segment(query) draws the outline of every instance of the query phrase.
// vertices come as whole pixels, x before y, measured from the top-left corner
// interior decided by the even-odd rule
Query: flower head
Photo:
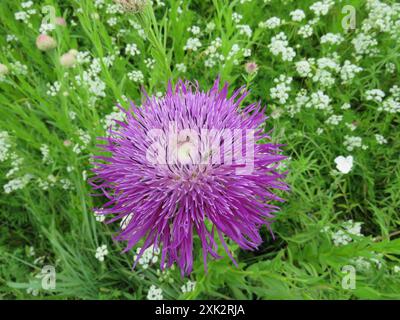
[[[5,65],[0,63],[0,77],[7,75],[9,72],[9,68]]]
[[[55,24],[61,26],[65,26],[67,25],[66,20],[62,17],[56,17],[55,20]]]
[[[245,64],[245,71],[249,74],[253,74],[257,72],[259,67],[258,66],[256,62],[250,61]]]
[[[129,250],[143,238],[142,248],[138,254],[137,259],[151,246],[161,251],[161,268],[170,267],[176,262],[184,275],[190,273],[193,265],[193,237],[197,234],[202,247],[205,267],[208,253],[215,258],[219,258],[215,236],[219,238],[228,255],[233,259],[224,239],[224,235],[237,243],[243,249],[254,250],[263,242],[258,230],[264,225],[270,227],[272,215],[279,210],[270,200],[284,201],[273,193],[274,189],[288,190],[286,184],[280,180],[286,175],[278,171],[279,162],[286,157],[280,155],[279,145],[269,142],[270,137],[262,132],[266,117],[258,102],[242,108],[241,103],[248,93],[241,88],[228,97],[228,84],[219,90],[219,79],[209,91],[201,91],[198,85],[180,81],[175,87],[170,84],[164,97],[148,97],[140,108],[132,103],[129,111],[123,110],[126,118],[125,122],[118,121],[118,127],[114,130],[110,127],[109,136],[101,139],[107,142],[101,146],[107,155],[95,157],[94,170],[96,176],[89,180],[94,188],[101,190],[109,200],[103,207],[95,209],[97,213],[114,216],[109,222],[130,218],[115,239],[128,242],[125,251]]]
[[[57,44],[56,40],[50,36],[45,34],[42,34],[38,36],[36,40],[36,45],[39,50],[44,51],[48,51],[53,49],[56,48]]]
[[[77,61],[77,59],[76,57],[78,52],[75,49],[71,49],[71,50],[64,54],[60,57],[60,63],[63,67],[70,68],[74,67]]]

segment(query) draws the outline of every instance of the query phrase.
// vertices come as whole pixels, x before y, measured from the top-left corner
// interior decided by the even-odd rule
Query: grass
[[[321,16],[314,26],[312,36],[305,39],[298,35],[298,30],[315,16],[310,8],[313,1],[241,1],[215,0],[209,1],[171,0],[148,9],[144,15],[110,12],[109,1],[96,8],[94,0],[35,1],[36,12],[26,22],[15,19],[14,12],[25,11],[21,1],[3,0],[0,4],[0,62],[11,70],[0,83],[0,130],[8,133],[10,146],[7,159],[0,164],[0,186],[29,174],[32,178],[23,188],[7,193],[3,189],[0,198],[0,299],[146,299],[151,284],[161,289],[165,299],[399,299],[400,279],[397,272],[400,254],[400,147],[399,114],[377,110],[383,103],[365,99],[367,90],[380,89],[390,96],[389,89],[399,83],[400,58],[400,32],[393,22],[391,30],[378,30],[376,25],[369,33],[376,40],[379,51],[373,54],[357,54],[351,41],[359,35],[371,9],[364,1],[345,1],[356,9],[357,30],[345,32],[341,25],[343,3],[335,0],[327,15]],[[263,229],[264,244],[256,252],[241,251],[233,242],[228,243],[240,265],[236,268],[221,250],[222,259],[208,262],[208,273],[204,272],[199,243],[195,240],[195,268],[189,279],[196,282],[193,292],[182,293],[181,286],[188,282],[176,268],[160,275],[157,262],[146,269],[140,265],[132,271],[134,252],[122,254],[123,245],[111,241],[119,226],[98,223],[91,209],[104,200],[90,196],[91,189],[86,180],[90,173],[90,157],[97,152],[95,138],[105,134],[105,120],[119,100],[126,107],[124,96],[140,104],[142,84],[152,95],[165,91],[167,81],[182,78],[199,81],[201,86],[209,88],[218,74],[234,88],[246,84],[251,90],[249,101],[262,100],[271,116],[265,125],[268,130],[273,129],[274,140],[285,144],[284,153],[290,157],[286,164],[289,170],[287,181],[291,188],[273,226],[275,240]],[[295,62],[311,58],[333,57],[336,52],[341,66],[347,60],[363,68],[349,83],[343,84],[337,72],[334,83],[331,87],[296,74]],[[35,45],[42,19],[41,8],[46,5],[54,6],[57,16],[64,16],[68,25],[48,32],[57,40],[57,48],[48,52],[40,52]],[[310,93],[321,90],[331,98],[332,113],[344,116],[338,126],[325,123],[330,113],[313,106],[292,114],[288,111],[302,88]],[[72,48],[81,52],[88,51],[91,59],[115,56],[111,67],[104,60],[92,74],[92,81],[78,79],[94,65],[92,60],[67,70],[60,64],[59,57]],[[272,54],[268,47],[272,37],[284,31],[297,56],[290,62]],[[236,43],[242,49],[233,57],[206,69],[207,48],[217,36],[222,40],[218,53],[227,57]],[[282,74],[293,78],[288,99],[283,105],[271,97],[270,89],[276,85],[273,80]],[[361,235],[348,234],[351,240],[345,245],[334,245],[334,237],[348,220],[361,223]],[[45,291],[37,277],[44,265],[53,265],[56,270],[56,289]],[[202,46],[196,52],[184,49],[187,39],[194,36],[187,29],[194,25],[200,26]],[[336,156],[354,156],[354,166],[349,174],[334,173]],[[349,152],[344,144],[346,135],[362,137],[362,142],[369,149],[357,148]],[[345,41],[336,45],[320,44],[321,37],[329,32],[341,34]],[[274,16],[285,19],[286,23],[275,29],[261,28],[258,23]],[[355,287],[346,289],[344,266],[353,267],[356,275]],[[306,18],[300,22],[291,21],[289,13],[298,8],[305,10]],[[103,244],[107,245],[109,253],[102,263],[95,258],[96,249]],[[259,64],[257,75],[245,73],[244,64],[251,60]],[[141,54],[131,56],[125,52],[126,44],[136,43]],[[143,74],[143,84],[131,80],[128,73],[139,69]],[[249,24],[253,31],[250,38],[238,31],[238,24]],[[49,85],[57,81],[61,87],[53,96],[48,94]],[[378,144],[374,134],[385,136],[387,144]],[[241,23],[237,23],[231,18],[234,11],[242,15]],[[27,67],[25,74],[18,71],[17,60]],[[154,69],[147,68],[146,58],[154,59]],[[90,84],[104,85],[104,90],[90,89]],[[251,57],[243,57],[244,48],[252,50]],[[188,71],[179,71],[178,63],[184,63]],[[215,29],[207,32],[206,25],[214,22]],[[43,144],[49,148],[48,157],[43,156]],[[351,109],[340,109],[344,103],[351,103]],[[6,35],[14,35],[18,40],[7,41]],[[399,10],[391,19],[400,21]],[[357,124],[353,132],[350,124]],[[312,74],[318,70],[314,64]]]

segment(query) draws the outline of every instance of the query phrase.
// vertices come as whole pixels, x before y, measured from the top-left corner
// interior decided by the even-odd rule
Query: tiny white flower
[[[350,172],[353,166],[353,157],[351,156],[344,157],[342,156],[337,156],[339,157],[335,158],[336,167],[341,173],[346,174]]]
[[[101,246],[96,249],[96,255],[95,253],[96,260],[97,258],[100,262],[104,261],[104,258],[107,254],[108,256],[108,250],[106,245],[103,245]]]
[[[163,299],[162,290],[161,288],[157,288],[155,285],[151,285],[151,287],[149,289],[147,297],[148,300],[161,300]]]

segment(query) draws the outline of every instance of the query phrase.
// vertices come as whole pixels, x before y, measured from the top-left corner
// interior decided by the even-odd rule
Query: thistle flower
[[[48,51],[53,49],[56,48],[57,44],[56,40],[50,36],[45,34],[42,34],[38,36],[36,40],[36,45],[39,50],[44,51]]]
[[[142,11],[147,4],[148,2],[148,0],[114,0],[114,2],[118,4],[126,11],[134,12],[138,12]]]
[[[208,254],[218,259],[216,238],[217,234],[223,247],[236,264],[224,239],[224,235],[238,244],[242,249],[255,250],[263,242],[258,230],[264,225],[270,227],[272,215],[280,209],[269,201],[284,201],[273,193],[273,189],[287,190],[286,184],[280,180],[286,175],[278,172],[279,162],[286,157],[280,155],[279,145],[268,142],[271,138],[262,131],[266,117],[258,102],[242,108],[241,103],[247,94],[244,88],[237,89],[229,99],[227,83],[220,91],[218,79],[210,91],[201,91],[198,85],[180,81],[174,88],[170,84],[164,97],[147,97],[140,108],[131,103],[129,112],[120,107],[126,118],[124,122],[116,121],[117,127],[109,130],[109,137],[99,138],[107,143],[100,146],[107,155],[94,157],[94,176],[89,181],[95,189],[101,190],[109,200],[104,206],[95,209],[97,214],[112,215],[109,223],[119,220],[128,221],[114,239],[128,242],[124,252],[131,250],[143,237],[144,241],[136,262],[150,245],[156,250],[161,250],[161,268],[170,267],[176,262],[184,275],[192,272],[194,235],[197,234],[202,247],[205,268]]]
[[[245,71],[249,74],[253,74],[257,72],[259,67],[258,66],[256,62],[250,61],[245,64]]]

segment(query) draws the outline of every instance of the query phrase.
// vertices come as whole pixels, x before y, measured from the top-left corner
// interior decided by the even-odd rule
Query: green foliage
[[[379,51],[373,54],[356,54],[352,40],[363,31],[363,22],[374,9],[363,0],[345,1],[356,9],[356,30],[345,32],[341,24],[343,1],[334,1],[328,13],[313,23],[313,35],[305,39],[297,32],[315,17],[310,7],[314,1],[167,0],[163,6],[158,0],[142,14],[114,13],[111,0],[39,0],[30,8],[24,8],[24,1],[4,0],[0,4],[0,63],[8,67],[9,73],[0,77],[0,131],[8,133],[10,146],[8,159],[0,163],[0,299],[146,299],[151,285],[161,288],[165,299],[400,299],[400,231],[400,144],[399,113],[379,111],[381,104],[365,98],[367,89],[382,89],[388,97],[394,85],[399,85],[400,53],[399,9],[392,8],[393,28],[382,31],[375,25],[370,32]],[[91,209],[105,200],[92,197],[86,178],[90,173],[90,156],[97,152],[96,137],[105,135],[107,118],[117,103],[127,106],[128,98],[140,105],[142,84],[151,95],[164,91],[168,80],[189,79],[208,89],[218,75],[234,87],[245,85],[251,89],[250,101],[260,100],[268,106],[266,130],[273,130],[273,140],[284,144],[290,190],[273,226],[274,238],[263,228],[264,243],[257,251],[248,252],[227,241],[239,266],[235,267],[221,246],[221,260],[209,261],[206,273],[200,249],[196,243],[194,272],[189,278],[197,283],[191,292],[183,292],[182,287],[189,280],[181,277],[179,270],[160,271],[157,262],[147,268],[140,264],[132,271],[135,252],[122,253],[123,245],[111,241],[118,229],[116,224],[106,225],[97,221]],[[336,52],[341,66],[347,60],[363,69],[349,83],[342,83],[339,73],[335,75],[335,83],[330,86],[296,73],[295,63],[304,59],[334,58]],[[41,10],[46,5],[54,6],[57,18],[63,16],[68,24],[47,32],[57,41],[57,48],[48,52],[40,52],[35,45],[43,17]],[[302,88],[311,93],[321,90],[331,98],[332,113],[312,107],[290,114],[290,107],[296,106],[296,95]],[[281,55],[274,55],[268,47],[272,38],[282,30],[297,54],[293,61],[284,61]],[[288,100],[282,104],[270,94],[280,75],[293,77]],[[67,69],[61,65],[59,57],[71,49],[87,52],[91,60]],[[43,291],[38,277],[44,264],[56,267],[56,289]],[[354,165],[349,175],[335,172],[335,157],[350,154],[354,157]],[[218,37],[222,40],[217,52],[226,58],[209,67],[204,64],[210,56],[206,48]],[[184,49],[189,37],[196,37],[187,29],[195,25],[201,28],[201,47],[196,51]],[[343,288],[343,267],[351,265],[356,269],[356,288]],[[23,188],[7,193],[2,187],[29,174],[29,181]],[[346,136],[360,136],[367,148],[345,149]],[[344,40],[338,44],[321,44],[321,37],[328,33],[340,34]],[[272,17],[278,17],[285,20],[281,26],[271,30],[258,24]],[[350,220],[361,223],[362,235],[347,234],[345,223]],[[257,74],[247,75],[243,64],[254,60],[259,66]],[[303,9],[307,17],[302,21],[292,21],[289,13],[296,9]],[[107,244],[108,252],[102,263],[95,257],[97,248]],[[335,245],[335,235],[343,231],[350,239],[343,245]],[[342,115],[343,119],[337,126],[325,123],[331,114]],[[37,10],[24,20],[16,19],[15,12]],[[253,34],[249,38],[237,28],[240,24],[250,26]],[[135,44],[140,53],[132,56],[126,50],[127,44]],[[131,71],[142,71],[143,82],[132,80]],[[227,58],[235,44],[241,48],[231,59]],[[387,144],[377,143],[376,133],[386,138]],[[243,16],[240,22],[234,22],[233,12]],[[26,66],[26,72],[19,72],[18,62]],[[244,56],[244,49],[251,49],[251,57]],[[153,59],[154,68],[149,68],[147,59]],[[346,103],[352,104],[349,109],[340,109]],[[179,69],[178,64],[184,64],[188,70]],[[314,63],[312,73],[316,73],[318,68]]]

